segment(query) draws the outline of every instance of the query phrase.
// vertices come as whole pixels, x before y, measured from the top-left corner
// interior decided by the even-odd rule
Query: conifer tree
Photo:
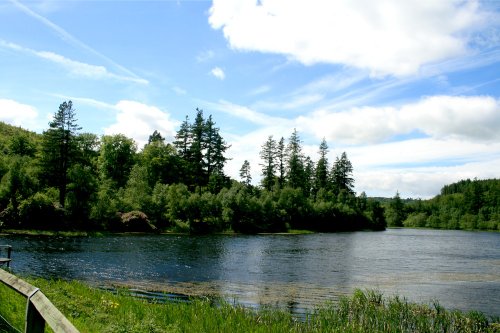
[[[260,157],[263,163],[259,164],[262,166],[262,175],[263,177],[261,181],[262,185],[265,189],[270,190],[274,184],[275,175],[276,167],[276,142],[271,134],[268,138],[266,142],[262,145],[260,153]]]
[[[49,129],[43,133],[41,165],[47,180],[48,185],[57,187],[59,190],[59,204],[64,207],[67,189],[68,179],[68,171],[75,159],[77,148],[75,137],[77,132],[82,129],[77,124],[76,111],[73,107],[72,101],[65,102],[59,105],[58,111],[54,114],[53,119],[49,124]]]
[[[314,181],[315,181],[314,188],[315,193],[321,189],[328,189],[328,184],[329,174],[328,169],[329,169],[327,156],[328,152],[328,146],[326,142],[325,138],[323,138],[319,147],[319,151],[318,152],[320,157],[316,165]]]

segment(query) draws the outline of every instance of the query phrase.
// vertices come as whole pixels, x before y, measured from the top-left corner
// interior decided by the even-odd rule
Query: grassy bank
[[[305,320],[298,320],[285,311],[276,309],[264,309],[257,311],[227,304],[215,305],[208,300],[198,300],[188,303],[155,304],[132,298],[124,293],[115,294],[90,287],[80,282],[50,281],[39,279],[28,279],[29,282],[41,289],[81,332],[500,332],[500,324],[494,323],[478,312],[464,313],[445,310],[436,303],[430,306],[409,303],[401,298],[383,298],[381,294],[371,291],[363,292],[358,290],[350,297],[342,298],[338,304],[326,304],[307,316]],[[0,283],[0,314],[19,329],[23,327],[25,300]]]

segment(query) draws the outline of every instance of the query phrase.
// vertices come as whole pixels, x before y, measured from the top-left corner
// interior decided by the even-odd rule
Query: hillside
[[[386,218],[389,226],[422,227],[448,229],[477,230],[500,230],[500,179],[473,180],[467,179],[443,187],[440,194],[430,200],[417,200],[405,202],[398,197],[394,197],[386,207]]]

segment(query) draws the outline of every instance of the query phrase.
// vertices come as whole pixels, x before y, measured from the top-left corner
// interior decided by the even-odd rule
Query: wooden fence
[[[25,333],[43,333],[45,328],[45,323],[56,333],[77,333],[79,332],[73,325],[50,301],[39,289],[12,274],[0,269],[0,282],[1,282],[27,298],[25,328]]]

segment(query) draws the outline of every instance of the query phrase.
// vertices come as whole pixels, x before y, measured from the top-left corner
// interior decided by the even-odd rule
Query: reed
[[[132,297],[124,290],[115,293],[91,287],[81,282],[37,279],[27,279],[30,283],[40,288],[59,309],[81,332],[500,332],[500,325],[497,318],[488,318],[478,312],[465,313],[445,310],[437,302],[429,305],[411,303],[400,297],[383,297],[379,292],[356,290],[351,297],[342,297],[339,302],[322,305],[314,311],[299,319],[282,309],[266,308],[255,310],[207,299],[197,299],[187,303],[161,303],[149,302]],[[0,287],[0,313],[17,310],[17,301],[4,298],[8,291]],[[7,301],[13,304],[11,308],[4,307]],[[13,320],[19,322],[19,318]]]

